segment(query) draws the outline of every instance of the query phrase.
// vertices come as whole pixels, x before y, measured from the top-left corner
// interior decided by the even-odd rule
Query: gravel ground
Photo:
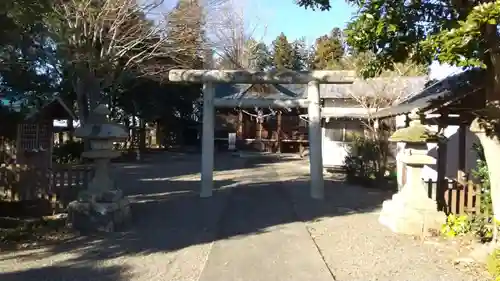
[[[471,276],[453,267],[448,254],[440,248],[408,237],[395,235],[377,223],[377,213],[380,203],[389,195],[335,182],[327,182],[325,202],[309,200],[304,160],[275,164],[271,163],[263,164],[250,159],[240,159],[217,154],[215,179],[217,190],[211,199],[200,199],[197,195],[199,187],[199,155],[163,154],[150,157],[145,163],[137,165],[119,164],[116,169],[118,184],[122,186],[133,202],[134,226],[126,232],[97,237],[81,238],[58,245],[14,252],[0,253],[0,281],[60,280],[168,281],[283,280],[450,280],[480,280],[478,276]]]
[[[335,276],[335,280],[399,280],[453,280],[457,281],[490,280],[487,276],[480,276],[475,272],[466,272],[466,268],[458,268],[453,265],[454,252],[435,243],[427,242],[407,236],[396,235],[378,223],[380,203],[391,196],[387,193],[372,191],[360,187],[350,186],[337,182],[327,181],[325,194],[326,200],[320,203],[306,199],[308,190],[297,185],[288,189],[298,215],[306,224],[324,259]],[[285,182],[300,182],[300,175],[291,172],[293,168],[282,165],[278,171]],[[308,185],[307,181],[302,184]]]
[[[242,161],[218,155],[216,161],[215,185],[218,189],[210,200],[203,200],[198,197],[199,183],[199,155],[166,154],[158,155],[142,164],[117,164],[115,170],[118,185],[122,187],[133,202],[132,211],[134,218],[133,227],[126,232],[96,237],[87,237],[53,246],[44,247],[34,250],[27,250],[0,254],[0,281],[51,281],[68,280],[81,281],[85,280],[114,281],[143,280],[151,281],[198,280],[218,230],[218,222],[228,198],[228,186],[245,180],[244,176],[251,176],[251,171],[241,172]]]

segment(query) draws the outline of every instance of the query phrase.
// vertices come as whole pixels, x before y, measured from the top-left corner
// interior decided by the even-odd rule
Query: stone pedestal
[[[89,185],[87,190],[83,191],[79,194],[77,199],[68,205],[68,224],[76,230],[86,232],[104,231],[106,232],[115,231],[117,227],[123,226],[131,220],[130,203],[121,190],[116,187],[113,179],[110,175],[110,159],[117,157],[121,154],[113,149],[113,142],[118,141],[125,140],[128,135],[125,129],[120,125],[109,122],[105,116],[110,113],[104,105],[100,105],[93,111],[89,122],[75,131],[75,135],[81,138],[90,140],[91,150],[83,152],[82,157],[93,159],[95,166],[95,174]]]
[[[445,213],[437,211],[437,204],[434,200],[429,198],[423,182],[421,172],[425,165],[435,164],[436,160],[427,155],[427,142],[435,142],[439,140],[439,136],[429,131],[421,122],[421,117],[416,112],[412,112],[409,117],[412,120],[407,128],[399,129],[391,136],[389,140],[395,142],[405,143],[405,154],[401,157],[400,161],[406,164],[406,181],[402,189],[389,200],[385,200],[379,219],[380,223],[390,228],[393,232],[412,235],[424,235],[431,234],[433,230],[439,230],[446,221]]]
[[[68,206],[68,219],[72,227],[76,230],[83,232],[94,232],[96,231],[111,232],[115,231],[118,227],[125,226],[130,220],[130,201],[124,196],[120,190],[114,190],[103,193],[103,198],[87,199],[79,200],[71,202]],[[80,197],[84,197],[83,193]]]
[[[425,144],[406,144],[410,149],[411,154],[406,156],[402,160],[407,164],[407,179],[406,183],[400,191],[394,195],[391,200],[387,200],[383,202],[383,207],[379,219],[380,223],[390,228],[393,232],[412,235],[426,235],[431,234],[433,230],[439,230],[446,220],[445,213],[437,211],[437,206],[436,202],[428,197],[425,186],[421,178],[421,172],[424,165],[435,164],[435,159],[429,156],[425,155],[426,151]]]

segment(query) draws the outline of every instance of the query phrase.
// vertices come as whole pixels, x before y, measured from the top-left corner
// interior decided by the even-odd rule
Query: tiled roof
[[[417,77],[389,78],[377,78],[365,80],[358,79],[352,84],[320,84],[320,93],[322,98],[348,98],[354,95],[376,95],[381,93],[392,94],[404,96],[408,96],[417,93],[423,89],[428,79],[426,76],[421,76]],[[257,98],[266,99],[296,99],[307,98],[307,85],[298,84],[276,85],[267,85],[267,90],[265,94],[261,91],[256,91],[254,86],[246,84],[216,84],[215,91],[216,98],[227,99],[253,99]]]
[[[382,118],[394,116],[408,113],[415,109],[422,110],[426,110],[448,101],[459,99],[471,93],[480,88],[484,87],[483,78],[485,74],[484,70],[480,69],[471,69],[452,76],[447,77],[427,87],[415,95],[411,96],[396,106],[382,110],[376,113],[374,117]]]

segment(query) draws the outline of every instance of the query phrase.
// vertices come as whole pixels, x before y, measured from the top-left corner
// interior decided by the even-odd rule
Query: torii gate
[[[169,71],[169,80],[173,82],[203,83],[203,116],[202,147],[201,188],[200,197],[211,197],[213,188],[214,148],[214,121],[215,111],[214,102],[215,96],[213,83],[238,84],[307,84],[307,99],[288,100],[284,102],[280,100],[273,101],[274,105],[308,107],[309,122],[310,172],[310,196],[315,199],[324,199],[324,187],[322,157],[320,89],[319,84],[352,84],[356,76],[354,71],[279,71],[268,71],[270,72],[239,70],[183,70],[177,69]]]

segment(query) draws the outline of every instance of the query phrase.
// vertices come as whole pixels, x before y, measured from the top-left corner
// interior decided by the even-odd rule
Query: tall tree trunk
[[[78,117],[80,122],[80,126],[83,126],[86,122],[88,118],[89,112],[88,107],[88,99],[86,90],[85,81],[79,77],[78,76],[76,83],[76,87],[75,91],[77,95],[77,107]]]
[[[81,125],[86,123],[91,112],[100,102],[101,91],[100,84],[98,79],[95,75],[92,70],[87,67],[80,67],[76,74],[76,85],[75,90],[77,97],[78,116],[80,120]]]
[[[496,220],[500,220],[500,176],[500,162],[497,158],[500,153],[499,126],[498,121],[500,117],[500,51],[498,43],[499,39],[497,32],[497,27],[494,25],[487,25],[485,28],[485,33],[490,49],[485,60],[488,72],[488,77],[486,89],[486,106],[485,111],[481,112],[480,117],[475,119],[471,125],[471,131],[475,133],[479,139],[484,150],[485,158],[488,168],[494,217]]]
[[[84,126],[87,122],[89,114],[89,103],[86,84],[86,81],[80,77],[77,77],[76,87],[78,116],[80,126]],[[84,150],[89,150],[90,148],[90,143],[88,139],[84,139],[83,141],[84,145]]]
[[[87,123],[90,115],[92,111],[100,101],[100,97],[101,91],[99,82],[93,71],[87,66],[81,66],[76,73],[76,88],[78,113],[78,117],[80,122],[80,127]],[[90,142],[88,139],[84,139],[84,150],[90,150]]]
[[[500,163],[498,160],[498,155],[500,155],[500,142],[497,136],[492,136],[484,132],[482,128],[478,130],[479,126],[478,119],[476,119],[471,126],[471,129],[476,135],[480,141],[483,148],[488,169],[490,183],[493,212],[494,216],[496,220],[500,220],[500,177],[496,176],[500,174]]]
[[[95,74],[91,72],[89,72],[88,80],[89,86],[89,107],[90,113],[100,104],[103,102],[101,95],[101,86],[99,81]]]

